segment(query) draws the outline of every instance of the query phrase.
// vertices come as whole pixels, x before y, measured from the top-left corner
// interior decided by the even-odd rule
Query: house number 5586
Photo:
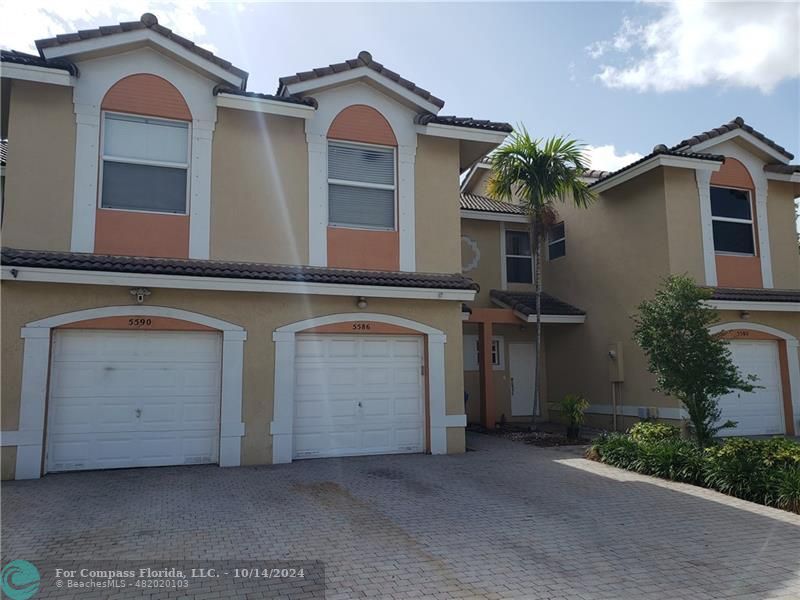
[[[361,322],[357,322],[352,324],[352,329],[355,330],[361,331],[370,330],[370,325],[369,323]]]

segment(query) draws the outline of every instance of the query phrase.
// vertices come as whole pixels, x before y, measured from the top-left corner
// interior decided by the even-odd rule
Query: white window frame
[[[548,241],[547,245],[548,257],[547,255],[548,261],[556,260],[566,257],[566,231],[565,222],[562,220],[549,228],[547,235]],[[550,253],[551,246],[562,241],[565,243],[565,250],[563,255],[555,258],[551,258]],[[563,233],[562,237],[555,239],[550,239],[550,233],[555,226],[556,228],[560,224],[562,227]]]
[[[192,123],[189,121],[114,111],[101,111],[100,128],[100,159],[98,179],[97,202],[97,207],[105,210],[125,212],[132,212],[146,214],[155,214],[179,216],[185,216],[190,214],[191,186],[192,127]],[[181,168],[186,170],[186,194],[185,209],[183,213],[150,210],[104,207],[102,198],[104,167],[104,161],[128,164],[174,168]],[[111,156],[105,154],[105,132],[107,115],[113,115],[173,123],[186,124],[188,137],[186,163],[140,159],[134,159]]]
[[[530,255],[512,255],[507,253],[506,233],[510,231],[513,232],[523,233],[527,235],[530,243],[530,231],[523,229],[508,228],[504,226],[501,230],[502,268],[502,277],[503,289],[507,289],[507,284],[520,285],[532,285],[535,281],[535,266],[532,254]],[[512,282],[508,280],[507,263],[507,258],[525,258],[530,260],[531,266],[531,283],[519,282]]]
[[[474,334],[467,334],[463,336],[464,346],[464,372],[470,372],[479,371],[480,367],[479,362],[479,336]],[[492,336],[492,371],[505,371],[505,346],[503,336]]]
[[[713,241],[713,223],[717,221],[737,223],[750,225],[751,234],[753,241],[754,253],[747,253],[724,251],[718,251],[714,246],[714,253],[718,255],[753,257],[759,256],[757,242],[755,234],[755,208],[751,191],[750,189],[727,185],[711,185],[709,189],[709,199],[712,227],[712,243]],[[711,189],[715,188],[736,190],[746,192],[751,212],[751,219],[742,219],[727,217],[722,217],[714,216],[713,211],[713,206],[711,203]]]
[[[336,228],[353,229],[373,231],[398,231],[398,177],[397,148],[393,146],[366,143],[334,139],[327,139],[326,179],[327,183],[326,195],[330,203],[329,192],[331,184],[353,187],[393,191],[393,226],[389,228],[350,224],[332,223],[329,216],[327,226]],[[338,179],[329,177],[330,157],[329,149],[331,144],[364,148],[374,148],[391,150],[392,154],[393,173],[394,185],[389,185]]]

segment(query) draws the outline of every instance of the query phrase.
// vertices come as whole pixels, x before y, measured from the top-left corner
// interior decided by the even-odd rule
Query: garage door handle
[[[510,378],[511,388],[511,393],[513,396],[514,392],[514,378],[512,377]]]
[[[137,418],[141,417],[142,411],[141,409],[136,409],[136,414]]]
[[[359,401],[357,404],[360,409],[362,407],[362,403]]]

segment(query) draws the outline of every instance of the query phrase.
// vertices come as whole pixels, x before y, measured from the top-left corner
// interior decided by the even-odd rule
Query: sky
[[[740,116],[800,158],[800,2],[747,3],[743,2],[535,2],[321,3],[213,2],[81,1],[1,0],[0,5],[0,47],[34,52],[33,39],[140,18],[142,12],[154,12],[161,23],[250,73],[248,90],[274,93],[278,77],[356,57],[360,50],[370,50],[374,59],[446,101],[442,113],[503,121],[525,126],[534,136],[568,135],[588,144],[593,168],[614,170],[649,152],[659,142],[669,145]]]

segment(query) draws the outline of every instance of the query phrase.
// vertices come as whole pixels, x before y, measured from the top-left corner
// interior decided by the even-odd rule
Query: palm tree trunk
[[[534,372],[534,381],[533,408],[531,418],[531,427],[532,429],[537,415],[540,399],[540,360],[542,340],[541,305],[542,282],[541,267],[541,255],[540,224],[537,219],[532,222],[532,245],[534,264],[534,272],[536,295],[536,342]]]

